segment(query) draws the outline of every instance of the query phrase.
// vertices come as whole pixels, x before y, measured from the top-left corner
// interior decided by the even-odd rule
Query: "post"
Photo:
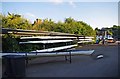
[[[26,67],[28,65],[28,61],[27,52],[25,52],[26,62]]]
[[[69,52],[70,58],[70,64],[71,62],[71,51]]]
[[[67,56],[65,54],[65,59],[67,62]]]

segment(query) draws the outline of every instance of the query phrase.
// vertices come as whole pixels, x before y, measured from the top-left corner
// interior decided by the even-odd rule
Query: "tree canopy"
[[[7,16],[1,14],[0,16],[2,19],[2,27],[6,28],[19,29],[27,29],[31,28],[31,24],[28,20],[23,18],[23,17],[20,16],[22,15],[14,14],[10,14],[9,11]]]
[[[8,12],[8,15],[5,16],[5,15],[0,14],[1,19],[2,17],[2,22],[1,24],[3,28],[7,28],[18,29],[35,30],[42,31],[50,31],[59,32],[68,33],[81,35],[90,36],[95,36],[95,32],[92,28],[91,26],[86,23],[82,21],[77,21],[70,17],[69,18],[65,18],[64,22],[58,21],[60,22],[55,23],[57,22],[55,22],[51,19],[42,19],[44,20],[40,19],[35,19],[37,20],[33,23],[35,24],[30,23],[27,19],[23,18],[22,16],[18,14],[13,14],[12,12],[12,14]]]
[[[33,24],[29,21],[20,15],[19,14],[9,13],[8,11],[8,15],[4,15],[0,14],[0,24],[2,27],[3,28],[21,29],[28,30],[46,31],[60,32],[64,33],[68,33],[80,35],[89,36],[94,36],[96,35],[94,30],[93,30],[91,26],[86,23],[82,21],[77,21],[70,17],[69,18],[65,18],[64,22],[58,21],[60,22],[55,22],[51,19],[45,18],[47,19],[36,19]],[[2,38],[2,43],[3,49],[2,47],[3,52],[22,51],[27,51],[29,50],[24,47],[26,46],[20,46],[19,43],[19,37],[15,36],[11,34],[6,34],[8,35],[3,35]],[[29,46],[30,51],[31,50],[36,50],[33,48],[39,48],[36,46],[37,47]]]
[[[98,35],[102,34],[101,30],[106,30],[108,35],[112,35],[114,39],[119,40],[120,40],[120,26],[114,25],[112,27],[108,28],[103,28],[101,29],[95,28],[96,34]]]

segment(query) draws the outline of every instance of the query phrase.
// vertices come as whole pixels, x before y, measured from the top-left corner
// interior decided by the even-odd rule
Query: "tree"
[[[65,19],[65,23],[70,23],[76,21],[72,18],[70,17]]]
[[[16,14],[12,14],[8,12],[8,15],[6,16],[2,16],[2,27],[5,28],[19,29],[31,29],[32,27],[31,23],[27,20],[22,17],[21,16],[21,15]]]
[[[113,35],[116,40],[120,40],[120,26],[114,25],[112,26],[114,27],[111,27]]]
[[[33,23],[35,24],[31,24],[28,20],[24,18],[21,15],[17,14],[13,14],[12,12],[12,14],[8,12],[8,15],[5,16],[5,15],[0,14],[0,18],[2,18],[0,24],[2,27],[3,28],[21,29],[30,30],[45,31],[51,31],[58,32],[67,33],[80,35],[89,36],[94,36],[95,38],[96,34],[96,33],[91,26],[86,23],[82,21],[77,21],[70,17],[65,19],[64,22],[59,21],[58,23],[57,21],[57,23],[52,20],[53,19],[48,19],[48,18],[41,20],[43,19],[35,19],[37,20]],[[39,48],[39,46],[37,46],[33,47],[32,45],[24,46],[23,49],[19,49],[23,47],[18,45],[18,40],[16,40],[20,37],[16,37],[13,35],[3,35],[3,47],[4,45],[3,49],[4,51],[8,50],[6,51],[19,51],[17,50],[23,51],[27,51],[34,50]],[[29,47],[29,49],[25,49],[24,47]],[[116,26],[114,26],[113,29],[116,29]],[[12,48],[13,46],[14,48],[14,49]],[[116,34],[115,32],[114,34]]]

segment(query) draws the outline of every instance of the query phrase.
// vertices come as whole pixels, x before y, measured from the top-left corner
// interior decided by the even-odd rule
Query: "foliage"
[[[64,22],[60,22],[60,21],[56,23],[51,19],[42,19],[44,20],[40,19],[36,19],[38,20],[33,23],[35,24],[32,24],[27,20],[22,17],[21,16],[21,15],[16,14],[12,14],[8,12],[8,15],[7,16],[0,14],[0,16],[2,19],[2,24],[0,23],[1,24],[3,28],[7,28],[20,29],[32,30],[47,31],[61,32],[68,33],[76,34],[80,35],[91,36],[95,36],[95,32],[90,25],[89,25],[82,21],[77,21],[70,17],[68,18],[66,18]]]
[[[114,25],[112,27],[108,28],[104,28],[100,29],[96,28],[95,29],[97,35],[100,35],[102,33],[100,31],[104,29],[107,31],[107,34],[112,35],[115,40],[120,40],[120,26]]]
[[[91,26],[86,23],[82,21],[77,21],[70,17],[65,19],[65,21],[64,22],[58,21],[60,22],[55,22],[51,19],[36,19],[38,20],[33,23],[35,24],[30,23],[27,19],[23,18],[21,15],[15,14],[12,13],[12,14],[8,12],[8,15],[5,16],[5,15],[0,14],[1,21],[0,24],[2,27],[3,28],[21,29],[30,30],[46,31],[50,31],[59,32],[68,33],[80,35],[89,36],[94,36],[95,38],[96,33],[95,35],[95,30],[93,30]],[[7,34],[8,35],[3,35],[3,39],[2,37],[3,41],[2,43],[3,47],[3,51],[28,51],[28,49],[22,48],[20,45],[19,47],[18,41],[20,40],[16,40],[20,38],[13,35]],[[28,46],[30,50],[36,48],[38,48],[38,46],[33,47],[33,46],[30,45]]]
[[[7,16],[0,15],[0,16],[2,19],[2,25],[1,23],[2,27],[2,28],[6,28],[19,29],[29,29],[33,26],[29,23],[30,22],[25,19],[20,16],[22,15],[14,14],[10,14],[9,12]]]
[[[5,52],[16,52],[20,50],[19,47],[18,42],[16,37],[15,39],[15,36],[11,34],[6,34],[2,36],[2,51]]]
[[[111,27],[114,38],[116,38],[116,40],[120,40],[120,26],[114,25],[113,25],[112,29]]]

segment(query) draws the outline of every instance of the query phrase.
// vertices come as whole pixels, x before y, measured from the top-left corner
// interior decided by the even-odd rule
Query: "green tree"
[[[2,27],[5,28],[19,29],[32,29],[32,26],[30,22],[22,17],[20,16],[22,15],[14,14],[12,12],[12,14],[8,12],[8,15],[6,16],[1,16],[2,18]]]

